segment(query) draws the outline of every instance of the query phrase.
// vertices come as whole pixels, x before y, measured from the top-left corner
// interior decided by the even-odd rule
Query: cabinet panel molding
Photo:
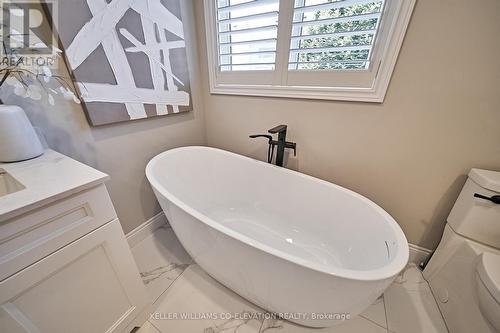
[[[33,211],[0,224],[0,280],[7,278],[36,261],[48,255],[106,223],[116,218],[116,213],[113,207],[111,200],[104,184],[91,189],[74,195],[45,207]]]

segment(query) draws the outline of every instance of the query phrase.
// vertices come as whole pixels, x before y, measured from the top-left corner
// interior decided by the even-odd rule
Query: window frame
[[[415,4],[417,0],[386,0],[380,19],[380,29],[376,35],[372,51],[373,57],[367,70],[288,70],[288,64],[294,1],[280,0],[275,71],[227,71],[221,72],[218,65],[217,24],[217,0],[204,0],[205,25],[208,63],[209,84],[210,94],[220,94],[311,99],[353,101],[383,103]]]

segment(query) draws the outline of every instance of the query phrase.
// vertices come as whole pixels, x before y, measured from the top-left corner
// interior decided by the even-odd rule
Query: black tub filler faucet
[[[268,130],[268,133],[273,134],[278,134],[278,140],[273,140],[273,136],[266,134],[262,134],[250,135],[250,138],[254,138],[263,137],[268,139],[268,163],[272,163],[275,147],[277,147],[276,164],[278,166],[283,167],[284,157],[284,153],[286,148],[293,149],[295,157],[296,155],[296,143],[286,141],[287,125],[280,125]]]

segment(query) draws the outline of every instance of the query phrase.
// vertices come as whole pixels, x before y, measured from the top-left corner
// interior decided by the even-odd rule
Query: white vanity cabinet
[[[150,302],[105,186],[102,182],[93,183],[91,187],[78,192],[72,191],[66,196],[27,212],[0,222],[0,333],[112,333],[117,332],[126,333],[136,325],[141,326]],[[15,176],[15,171],[10,173]]]

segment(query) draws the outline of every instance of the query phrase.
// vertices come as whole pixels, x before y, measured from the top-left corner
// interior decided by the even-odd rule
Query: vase
[[[0,162],[16,162],[31,159],[39,156],[43,154],[44,150],[39,138],[27,116],[21,107],[13,105],[0,105]]]

